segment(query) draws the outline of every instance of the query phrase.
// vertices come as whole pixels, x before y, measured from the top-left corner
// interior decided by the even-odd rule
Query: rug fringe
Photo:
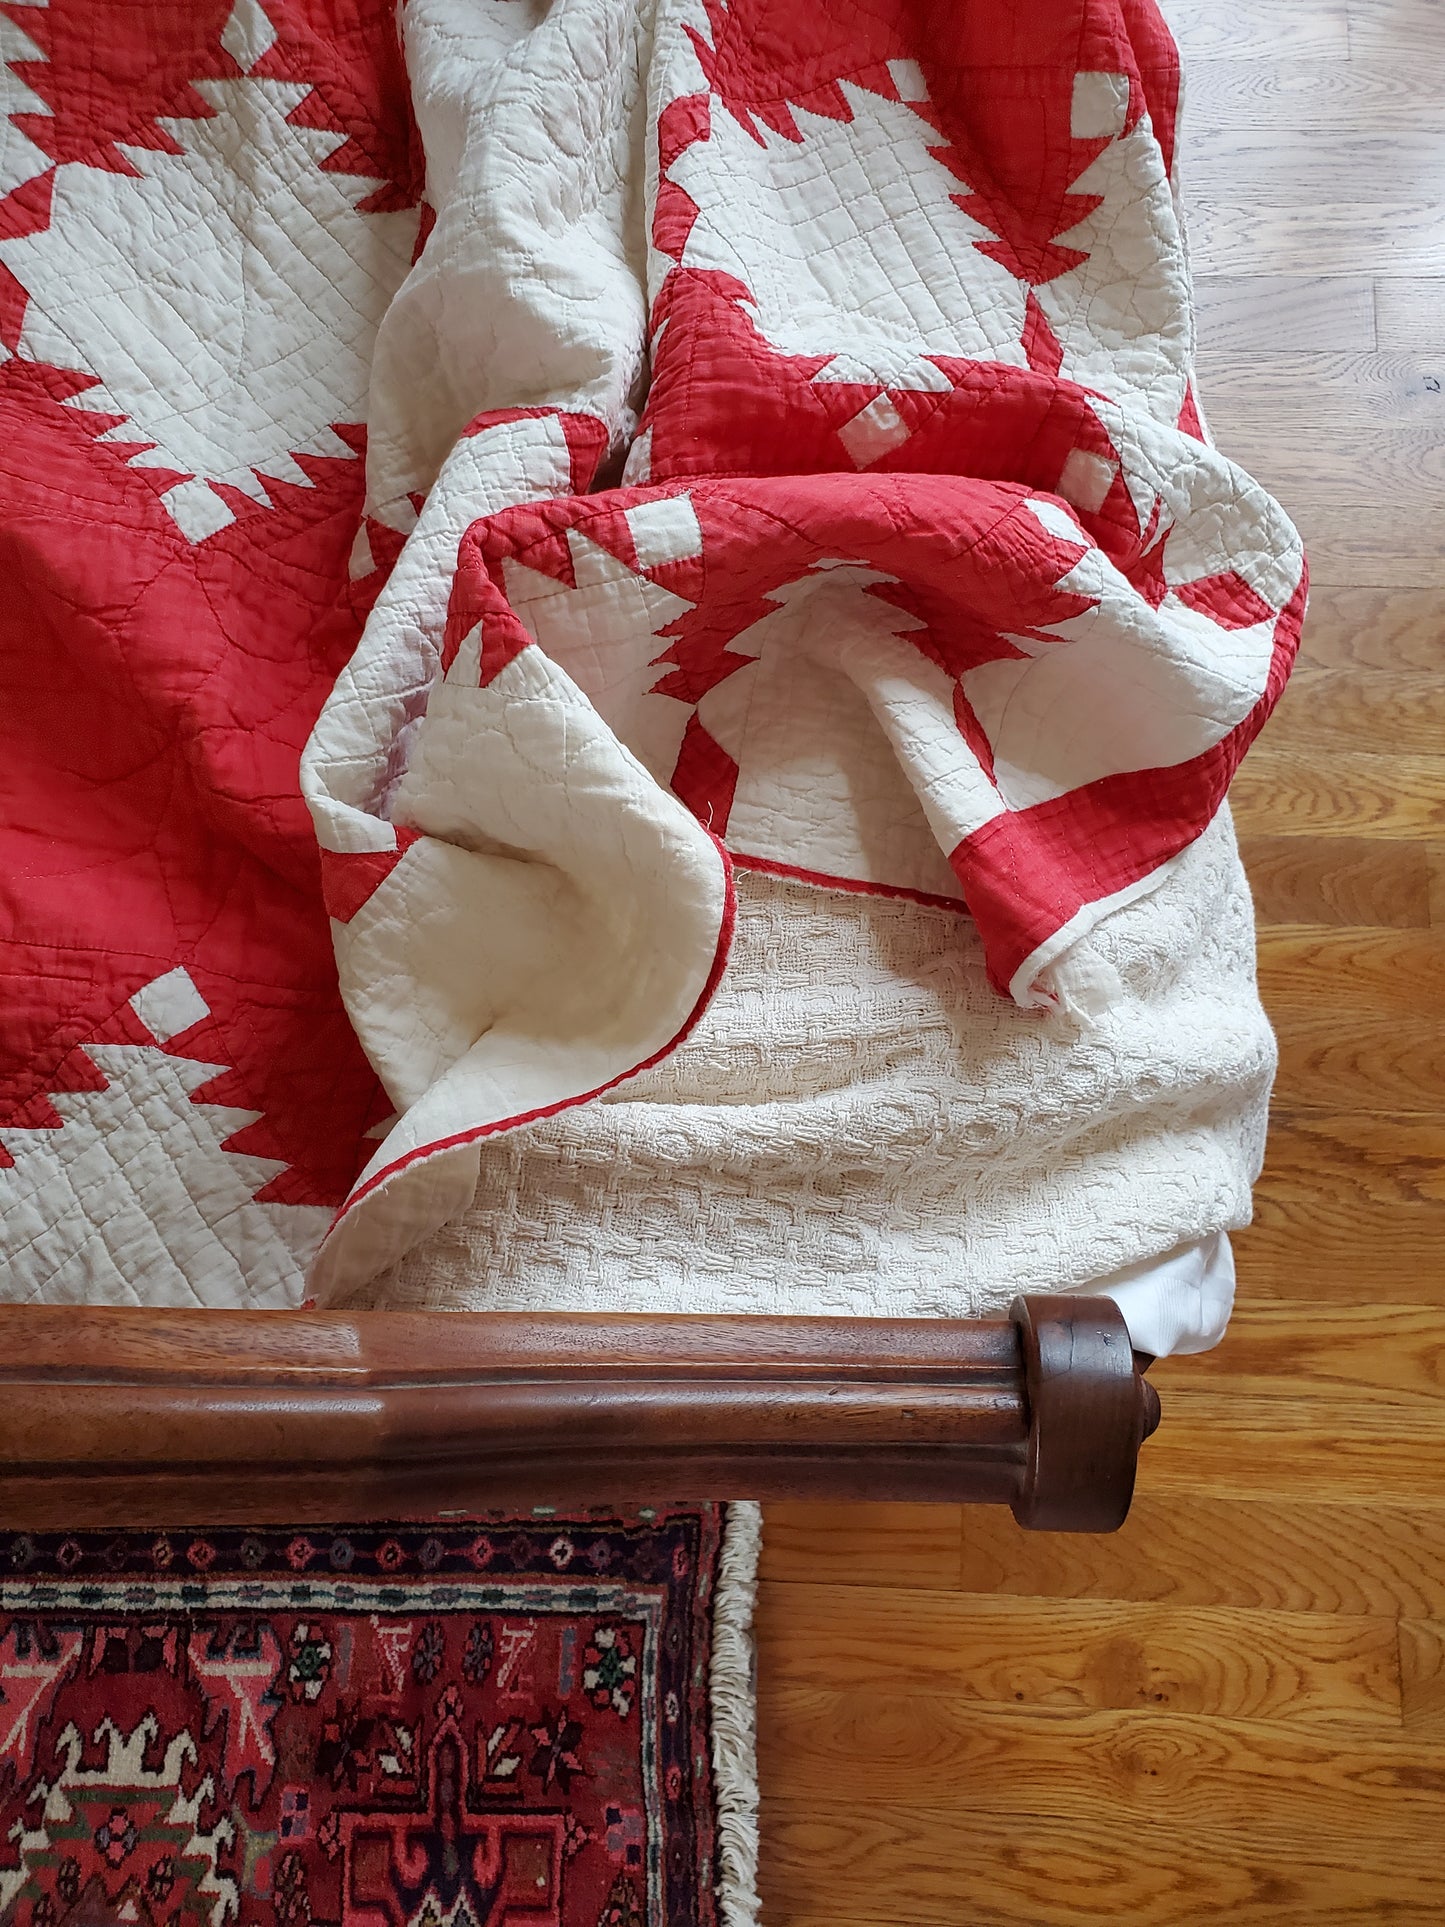
[[[724,1536],[713,1614],[711,1685],[713,1766],[718,1808],[718,1909],[722,1927],[760,1927],[757,1876],[759,1844],[756,1751],[756,1668],[752,1631],[762,1527],[761,1507],[753,1502],[732,1502],[726,1506]]]

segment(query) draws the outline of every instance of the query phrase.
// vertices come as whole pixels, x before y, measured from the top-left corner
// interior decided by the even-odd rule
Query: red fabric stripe
[[[733,852],[734,867],[804,883],[810,886],[854,894],[902,899],[961,914],[968,914],[968,905],[964,900],[898,885],[891,885],[815,871],[804,867],[757,856]]]
[[[402,859],[409,847],[418,840],[421,833],[407,828],[397,827],[397,847],[391,851],[337,853],[322,849],[321,856],[323,898],[328,914],[338,922],[348,923]]]
[[[1205,754],[1176,766],[1115,774],[1028,809],[1006,812],[961,841],[949,857],[983,935],[991,982],[1004,994],[1029,955],[1084,908],[1144,878],[1194,841],[1217,812],[1240,761],[1279,698],[1296,652],[1306,603],[1308,570],[1277,623],[1265,692],[1248,717]]]

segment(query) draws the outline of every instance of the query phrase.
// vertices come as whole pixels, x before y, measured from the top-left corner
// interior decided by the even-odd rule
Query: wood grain
[[[1436,1310],[1407,1304],[1322,1305],[1303,1297],[1296,1301],[1247,1302],[1235,1313],[1228,1346],[1191,1360],[1188,1367],[1160,1365],[1155,1370],[1166,1383],[1178,1371],[1193,1388],[1210,1383],[1293,1402],[1303,1394],[1334,1397],[1355,1406],[1367,1396],[1372,1407],[1406,1403],[1432,1418],[1445,1394],[1445,1323]]]
[[[1445,758],[1407,757],[1367,751],[1341,751],[1325,759],[1311,752],[1275,748],[1266,734],[1243,764],[1230,794],[1236,822],[1244,835],[1265,831],[1357,837],[1366,830],[1387,837],[1445,840]]]
[[[1429,1736],[1445,1742],[1445,1622],[1402,1619],[1398,1623],[1400,1676],[1402,1697],[1402,1723],[1406,1731],[1417,1737]]]
[[[1330,58],[1343,61],[1349,53],[1349,24],[1344,0],[1311,0],[1310,5],[1291,5],[1288,0],[1238,0],[1226,10],[1214,6],[1210,0],[1165,0],[1162,11],[1193,63],[1204,63],[1221,56],[1233,59]]]
[[[1414,586],[1312,585],[1301,659],[1307,666],[1334,667],[1350,665],[1396,672],[1445,673],[1445,607],[1437,593]]]
[[[1404,425],[1445,435],[1445,369],[1438,374],[1422,356],[1405,354],[1296,352],[1241,355],[1218,353],[1206,346],[1200,354],[1200,377],[1215,429],[1226,454],[1231,452],[1222,423],[1232,424],[1240,434],[1313,435],[1317,459],[1323,442],[1340,445],[1340,460],[1353,451],[1355,436]],[[1327,471],[1330,462],[1317,460],[1317,467]]]
[[[1431,586],[1437,593],[1445,588],[1445,535],[1441,535],[1442,519],[1432,508],[1419,515],[1410,501],[1393,512],[1370,504],[1356,510],[1345,504],[1322,500],[1312,506],[1291,489],[1286,505],[1309,551],[1313,587],[1346,586],[1367,580],[1379,586]]]
[[[777,1799],[846,1802],[867,1809],[885,1788],[912,1786],[923,1804],[949,1822],[969,1812],[1016,1824],[1041,1811],[1086,1820],[1108,1811],[1125,1832],[1140,1823],[1258,1834],[1268,1829],[1362,1836],[1404,1825],[1420,1839],[1438,1828],[1445,1795],[1445,1749],[1408,1733],[1351,1733],[1346,1740],[1329,1728],[1151,1710],[1067,1711],[893,1691],[852,1691],[776,1686],[760,1741],[760,1763]]]
[[[1445,57],[1445,22],[1438,0],[1347,0],[1347,43],[1351,59],[1381,52],[1396,57],[1427,59]]]
[[[1323,469],[1307,428],[1291,433],[1281,429],[1272,432],[1253,424],[1229,429],[1229,456],[1264,484],[1289,508],[1306,536],[1330,526],[1329,515],[1394,499],[1408,500],[1413,517],[1422,519],[1437,516],[1445,505],[1445,439],[1438,431],[1397,426],[1361,431],[1351,439],[1349,459]],[[1399,530],[1395,530],[1388,546],[1399,549]],[[1200,389],[1207,408],[1210,402],[1207,388]]]
[[[1427,1412],[1393,1403],[1293,1392],[1287,1403],[1230,1386],[1214,1392],[1170,1379],[1170,1424],[1151,1445],[1149,1484],[1154,1493],[1181,1492],[1254,1497],[1272,1494],[1323,1502],[1408,1504],[1416,1499],[1445,1506],[1445,1429],[1436,1410]]]
[[[1425,929],[1431,926],[1431,871],[1428,846],[1366,838],[1258,835],[1241,838],[1241,852],[1250,881],[1258,925],[1297,924]]]
[[[1237,127],[1252,134],[1263,124],[1285,131],[1307,131],[1332,137],[1343,131],[1445,130],[1445,56],[1437,47],[1423,50],[1409,64],[1379,53],[1348,58],[1251,59],[1228,56],[1201,61],[1188,60],[1183,124],[1186,171],[1189,148],[1196,130]],[[1275,269],[1310,269],[1308,261],[1274,263]]]
[[[761,1571],[764,1584],[810,1580],[839,1585],[933,1588],[955,1585],[958,1577],[963,1509],[921,1505],[776,1505],[767,1508]]]
[[[1358,202],[1343,198],[1303,207],[1267,207],[1236,193],[1229,198],[1192,194],[1189,216],[1191,246],[1203,272],[1245,274],[1277,271],[1281,259],[1298,259],[1320,274],[1353,274],[1364,270],[1376,276],[1430,277],[1445,274],[1445,205],[1416,192],[1409,176],[1402,176],[1391,200]],[[1343,197],[1343,182],[1335,190]]]
[[[1376,282],[1374,304],[1377,348],[1391,353],[1428,356],[1433,359],[1445,352],[1445,277],[1434,280],[1393,279]]]
[[[1103,1539],[1074,1535],[1024,1536],[1009,1519],[980,1510],[969,1514],[964,1536],[961,1580],[968,1591],[1034,1598],[1154,1601],[1174,1607],[1228,1606],[1288,1613],[1374,1615],[1445,1619],[1445,1510],[1424,1505],[1326,1504],[1267,1496],[1227,1499],[1203,1492],[1159,1494],[1145,1485],[1121,1533]]]
[[[1445,936],[1425,931],[1358,928],[1319,929],[1302,924],[1274,928],[1261,934],[1258,943],[1260,979],[1263,995],[1277,1018],[1315,1015],[1323,1011],[1358,1022],[1375,1014],[1422,1022],[1431,1038],[1440,1029],[1430,1019],[1433,999],[1445,1000]]]
[[[1312,1014],[1283,1004],[1275,1014],[1279,1038],[1279,1059],[1274,1102],[1297,1113],[1309,1107],[1330,1111],[1346,1107],[1434,1113],[1445,1087],[1445,1040],[1439,1023],[1427,1014],[1414,1014],[1407,1020],[1378,1013],[1341,1015],[1339,1008],[1324,1001]]]
[[[1270,723],[1270,742],[1276,748],[1317,750],[1331,754],[1352,749],[1387,749],[1392,755],[1445,756],[1445,669],[1426,674],[1354,667],[1327,669],[1306,658],[1292,677]],[[1445,441],[1440,442],[1440,456],[1445,464]]]
[[[933,1693],[994,1704],[1095,1711],[1141,1707],[1393,1733],[1401,1720],[1400,1662],[1395,1619],[1080,1602],[1069,1608],[1009,1598],[803,1584],[769,1599],[759,1622],[779,1686],[867,1691],[876,1677],[879,1652],[888,1654],[890,1691]]]
[[[1255,350],[1266,329],[1294,352],[1325,352],[1333,354],[1372,354],[1377,347],[1374,283],[1367,277],[1326,277],[1274,274],[1231,276],[1203,273],[1196,276],[1194,285],[1198,335],[1202,355],[1211,358]]]
[[[1299,1299],[1301,1250],[1309,1251],[1309,1286],[1316,1304],[1416,1303],[1445,1308],[1445,1115],[1389,1116],[1281,1114],[1277,1109],[1272,1120],[1264,1173],[1255,1191],[1255,1223],[1235,1240],[1242,1292],[1261,1298]]]
[[[1158,1399],[1141,1377],[1122,1316],[1107,1298],[1022,1295],[1006,1320],[910,1320],[538,1313],[260,1313],[0,1304],[0,1524],[27,1531],[63,1528],[418,1516],[430,1506],[633,1503],[662,1488],[711,1497],[909,1499],[1010,1504],[1022,1520],[1081,1530],[1112,1530],[1127,1513],[1139,1447],[1158,1421]]]
[[[1306,208],[1341,198],[1341,182],[1346,182],[1352,203],[1388,202],[1398,198],[1402,190],[1433,200],[1445,171],[1445,156],[1437,129],[1390,126],[1384,120],[1369,130],[1335,128],[1330,142],[1320,142],[1317,130],[1279,127],[1272,117],[1260,117],[1252,126],[1216,127],[1194,116],[1185,137],[1190,200],[1216,197],[1253,201],[1272,208]]]
[[[1211,1828],[1179,1820],[1164,1824],[1034,1812],[1001,1843],[999,1824],[990,1813],[939,1815],[898,1800],[859,1809],[824,1800],[781,1799],[769,1804],[763,1915],[771,1927],[1072,1927],[1104,1921],[1135,1927],[1190,1927],[1235,1920],[1268,1922],[1270,1927],[1372,1927],[1381,1920],[1422,1927],[1438,1918],[1438,1841],[1419,1825],[1398,1824],[1368,1839],[1317,1831],[1302,1834]],[[937,1853],[942,1838],[949,1842],[946,1860]],[[819,1900],[819,1889],[840,1899]]]

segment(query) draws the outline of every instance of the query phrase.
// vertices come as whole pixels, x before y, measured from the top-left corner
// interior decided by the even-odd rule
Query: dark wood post
[[[1025,1525],[1106,1531],[1123,1520],[1150,1409],[1117,1308],[1100,1299],[1023,1299],[1010,1320],[970,1321],[434,1313],[280,1314],[0,1306],[0,1526],[27,1529],[345,1520],[454,1513],[504,1506],[737,1497],[929,1500],[1010,1504]]]

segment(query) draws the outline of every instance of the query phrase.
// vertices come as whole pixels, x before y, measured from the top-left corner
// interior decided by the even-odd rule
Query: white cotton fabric
[[[1197,1354],[1210,1349],[1223,1338],[1234,1303],[1236,1275],[1232,1245],[1226,1232],[1220,1231],[1164,1255],[1129,1266],[1080,1289],[1085,1295],[1110,1296],[1122,1312],[1135,1350],[1154,1356]]]
[[[1249,477],[1179,426],[1190,379],[1189,288],[1165,161],[1148,113],[1137,113],[1127,21],[1077,50],[1077,122],[1105,145],[1081,174],[1069,272],[1025,286],[968,211],[921,63],[859,53],[881,19],[808,16],[802,61],[791,24],[746,43],[747,17],[699,0],[413,1],[402,11],[414,111],[427,155],[432,231],[376,335],[368,440],[368,529],[408,537],[303,763],[303,785],[330,875],[393,868],[332,925],[347,1011],[398,1112],[309,1270],[321,1305],[382,1298],[407,1254],[518,1159],[515,1256],[534,1283],[553,1261],[526,1253],[529,1224],[586,1260],[589,1210],[622,1242],[597,1278],[638,1275],[625,1253],[682,1210],[578,1185],[582,1229],[532,1209],[549,1157],[564,1177],[678,1076],[688,1094],[668,1101],[714,1185],[745,1150],[708,1149],[713,1113],[803,1122],[776,1189],[738,1177],[736,1296],[777,1290],[763,1263],[794,1219],[819,1293],[883,1310],[891,1290],[954,1306],[1047,1252],[1107,1269],[1174,1246],[1191,1209],[1149,1205],[1117,1238],[1091,1223],[1134,1208],[1135,1186],[1091,1165],[1046,1187],[1085,1112],[1058,1136],[1026,1077],[1041,1038],[1106,1018],[1088,1051],[1120,1117],[1150,1011],[1117,996],[1113,957],[1192,858],[1161,855],[1143,876],[1088,858],[1106,849],[1090,789],[1121,776],[1177,771],[1210,755],[1250,718],[1282,671],[1303,580],[1296,532]],[[992,1050],[1006,1081],[980,1115],[1025,1117],[976,1181],[940,1143],[930,1193],[946,1227],[930,1263],[963,1283],[863,1288],[863,1252],[901,1281],[922,1196],[894,1195],[907,1155],[881,1144],[871,1207],[852,1230],[822,1203],[824,1135],[852,1087],[888,1092],[885,1038],[858,1058],[822,1054],[837,1083],[815,1114],[786,1088],[714,1100],[707,1040],[754,1007],[786,1037],[791,994],[740,956],[722,999],[673,1069],[595,1109],[590,1095],[670,1051],[712,993],[725,922],[725,856],[857,884],[956,897],[951,864],[976,836],[992,853],[973,872],[982,927],[1027,924],[996,974],[1018,1004],[1052,1006],[1057,1033],[991,1005],[974,949],[966,976],[981,1078]],[[917,545],[949,538],[982,453],[1019,455],[1011,516],[990,524],[990,565],[1048,595],[1027,635],[956,675],[919,648],[918,616],[878,592],[905,561],[858,553],[908,505]],[[676,628],[782,527],[801,535],[795,579],[770,582],[724,676]],[[1045,322],[1061,358],[1050,433],[1017,432],[1007,410],[997,448],[955,449],[939,427],[1011,393]],[[1005,819],[1074,797],[1083,862],[1060,881],[1028,873]],[[1208,1118],[1214,1053],[1261,1022],[1252,997],[1197,1043],[1199,1116]],[[834,1010],[848,1010],[858,907],[831,909]],[[858,402],[834,446],[799,448],[789,428]],[[712,1274],[728,1192],[705,1199],[705,1250],[677,1278]],[[517,531],[565,524],[567,563],[533,553]],[[724,341],[749,343],[735,439]],[[917,957],[931,934],[972,945],[964,919],[916,917]],[[802,88],[795,139],[743,98],[776,105]],[[808,519],[815,498],[872,504],[854,523]],[[1141,817],[1204,820],[1142,786]],[[517,1126],[540,1111],[587,1105],[586,1123]],[[1037,1228],[1019,1243],[1003,1197],[1029,1199]],[[1184,1151],[1138,1194],[1172,1196]],[[496,540],[498,581],[480,567],[480,519]],[[779,928],[774,948],[798,955],[805,933]],[[957,719],[966,699],[989,771]]]
[[[1019,1291],[1108,1289],[1122,1305],[1136,1346],[1160,1355],[1216,1342],[1227,1318],[1232,1274],[1224,1232],[1246,1223],[1262,1152],[1275,1045],[1256,993],[1251,903],[1226,812],[1149,898],[1112,916],[1098,941],[1123,991],[1096,1019],[1018,1009],[988,986],[978,936],[966,915],[905,899],[849,893],[739,870],[737,932],[721,987],[695,1031],[666,1061],[594,1101],[484,1143],[472,1206],[345,1303],[383,1307],[963,1317],[997,1315]]]

